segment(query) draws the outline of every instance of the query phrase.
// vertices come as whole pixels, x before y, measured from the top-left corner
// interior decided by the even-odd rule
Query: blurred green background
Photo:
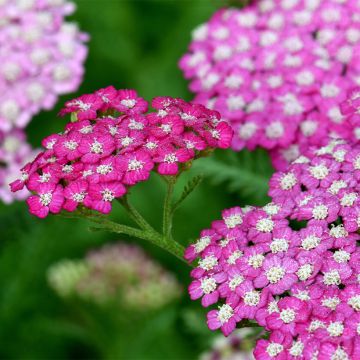
[[[51,264],[64,258],[81,258],[90,249],[119,240],[119,236],[107,233],[94,233],[89,231],[86,222],[55,217],[40,220],[28,215],[25,203],[16,203],[10,206],[0,205],[0,359],[97,358],[152,359],[196,359],[208,346],[213,335],[205,326],[205,314],[199,302],[190,303],[186,290],[189,283],[189,268],[157,248],[141,243],[151,256],[176,275],[184,289],[182,299],[154,314],[134,319],[127,313],[114,314],[118,309],[88,309],[85,304],[72,304],[61,299],[48,287],[45,274]],[[209,18],[212,13],[225,2],[218,0],[76,0],[77,10],[71,19],[79,23],[80,28],[91,36],[84,80],[78,94],[62,97],[53,111],[42,113],[33,120],[27,130],[30,142],[37,147],[44,136],[61,130],[67,120],[55,117],[65,100],[77,95],[110,85],[120,88],[135,88],[146,100],[159,95],[169,95],[192,100],[186,82],[177,66],[178,59],[186,51],[192,29]],[[262,152],[235,154],[229,151],[216,154],[214,159],[200,160],[188,177],[201,172],[208,176],[178,212],[175,221],[175,237],[185,245],[197,237],[201,229],[208,227],[211,221],[219,218],[221,210],[234,205],[265,204],[266,180],[272,172],[266,156]],[[160,181],[154,175],[150,181],[136,186],[131,196],[133,202],[154,225],[159,228],[161,203],[164,190]],[[118,207],[112,215],[119,221],[127,223],[125,215]],[[101,336],[106,340],[101,348],[94,343]],[[129,243],[135,240],[123,238]]]

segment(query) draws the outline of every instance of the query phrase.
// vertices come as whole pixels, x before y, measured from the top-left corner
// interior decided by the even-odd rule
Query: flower
[[[75,9],[74,3],[67,1],[55,2],[47,1],[40,5],[36,2],[28,2],[25,6],[20,2],[4,1],[0,6],[2,21],[6,26],[1,27],[0,46],[3,50],[0,56],[1,69],[0,74],[1,81],[0,112],[0,131],[9,132],[16,128],[24,128],[34,116],[42,110],[48,110],[52,108],[60,95],[75,91],[81,82],[84,70],[84,62],[87,55],[87,49],[85,45],[89,35],[80,32],[74,23],[65,21],[66,16],[71,15]]]
[[[74,297],[100,305],[115,304],[119,307],[138,312],[155,310],[177,299],[181,293],[181,287],[173,275],[165,270],[150,258],[146,254],[140,247],[119,242],[89,252],[84,259],[74,260],[62,260],[49,268],[47,275],[49,284],[61,297],[69,299]]]
[[[85,94],[76,99],[66,102],[65,107],[60,113],[62,115],[71,114],[72,121],[67,124],[63,133],[53,134],[45,138],[42,143],[45,149],[31,162],[26,165],[24,177],[11,183],[12,190],[16,192],[25,187],[35,193],[29,203],[31,213],[41,217],[64,210],[71,211],[85,207],[106,214],[112,210],[112,201],[125,195],[130,187],[149,178],[152,170],[164,176],[176,176],[182,171],[190,167],[193,161],[217,148],[228,148],[233,133],[230,126],[220,119],[220,115],[215,111],[210,110],[201,105],[187,103],[181,99],[157,97],[152,101],[156,111],[147,113],[148,105],[146,101],[138,96],[134,90],[117,90],[111,86],[100,90],[92,94]],[[65,196],[58,209],[54,205],[40,200],[45,184],[53,186]]]
[[[208,314],[208,325],[211,330],[220,328],[226,337],[242,320],[255,321],[269,333],[269,340],[259,340],[254,351],[255,359],[286,359],[305,358],[332,359],[341,358],[348,359],[355,358],[359,355],[360,270],[359,266],[360,252],[358,248],[360,220],[359,201],[359,178],[356,170],[360,156],[360,145],[342,140],[334,140],[322,147],[309,148],[306,156],[299,157],[283,172],[278,170],[268,184],[271,203],[261,208],[254,207],[226,209],[222,213],[223,220],[214,221],[210,229],[204,230],[198,242],[186,249],[186,259],[191,262],[197,259],[199,266],[191,271],[191,276],[194,280],[190,291],[192,299],[202,298],[203,306],[217,305],[220,310],[210,310]],[[199,290],[202,279],[211,279],[205,288],[212,300],[207,302],[206,292]],[[226,317],[218,315],[224,306]]]
[[[179,64],[186,78],[190,80],[189,89],[196,94],[195,101],[217,110],[231,123],[235,131],[232,147],[236,152],[245,147],[251,150],[261,147],[269,150],[275,168],[282,170],[312,145],[321,146],[332,136],[358,140],[360,135],[359,114],[347,119],[340,111],[350,115],[359,105],[359,90],[353,90],[358,85],[359,69],[356,58],[359,52],[360,36],[356,14],[360,8],[357,2],[328,0],[316,1],[299,0],[295,1],[254,1],[242,9],[224,8],[217,11],[207,23],[201,25],[193,31],[188,53],[183,56]],[[352,90],[350,100],[339,107],[346,98],[346,92]]]
[[[25,182],[29,181],[30,170],[31,166],[24,166],[27,162],[37,154],[37,151],[32,149],[30,145],[27,142],[25,133],[22,130],[18,129],[7,133],[0,131],[0,200],[7,204],[12,202],[15,200],[23,200],[29,196],[29,192],[24,188]],[[21,168],[21,175],[18,179],[19,173],[19,168]],[[9,187],[8,183],[12,183],[12,188]],[[17,192],[15,194],[12,190]]]

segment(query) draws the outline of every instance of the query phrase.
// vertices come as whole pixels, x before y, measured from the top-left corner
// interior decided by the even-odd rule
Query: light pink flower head
[[[245,147],[251,150],[260,147],[270,150],[275,167],[283,169],[311,145],[322,146],[329,136],[352,138],[351,128],[344,130],[345,116],[341,113],[339,104],[346,99],[346,92],[359,84],[359,67],[357,59],[360,49],[360,33],[358,17],[360,6],[357,1],[315,0],[287,0],[283,1],[259,0],[242,9],[226,8],[217,11],[210,20],[193,31],[188,53],[179,62],[185,78],[190,79],[190,90],[195,93],[195,100],[219,111],[233,125],[235,133],[231,148],[237,151]],[[343,111],[350,112],[359,102],[359,91],[354,91],[348,104],[343,105]]]
[[[71,15],[75,9],[74,3],[67,1],[43,1],[37,0],[24,2],[18,1],[2,1],[0,7],[0,14],[3,25],[0,32],[0,46],[1,50],[0,59],[1,66],[0,75],[0,131],[8,132],[15,128],[23,128],[28,124],[32,117],[42,110],[49,110],[54,106],[59,96],[77,90],[82,78],[84,70],[84,64],[87,54],[87,49],[84,44],[88,38],[87,34],[81,33],[75,23],[65,21],[66,16]]]

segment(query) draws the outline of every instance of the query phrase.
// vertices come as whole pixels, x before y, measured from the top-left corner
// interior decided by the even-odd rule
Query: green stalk
[[[172,238],[172,234],[171,236],[172,228],[172,200],[174,191],[174,187],[176,182],[176,177],[167,177],[166,180],[167,185],[167,189],[164,202],[163,215],[163,234],[165,238],[173,239]]]

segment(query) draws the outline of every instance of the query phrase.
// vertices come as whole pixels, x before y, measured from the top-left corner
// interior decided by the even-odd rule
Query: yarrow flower
[[[190,88],[196,95],[194,100],[219,111],[223,117],[231,122],[235,132],[232,148],[237,151],[245,147],[251,150],[260,147],[270,150],[274,166],[278,169],[284,169],[311,145],[323,146],[329,136],[351,138],[351,134],[344,133],[343,125],[347,122],[340,110],[339,103],[346,99],[346,92],[359,84],[360,76],[357,58],[360,50],[359,5],[358,1],[316,0],[255,1],[243,9],[221,9],[206,23],[194,30],[189,52],[179,62],[186,78],[191,79]],[[359,139],[360,129],[354,136]]]
[[[210,350],[205,352],[200,355],[200,360],[229,360],[233,359],[240,360],[253,360],[254,358],[251,352],[251,350],[254,344],[253,341],[254,333],[249,329],[239,329],[233,332],[230,336],[226,338],[222,336],[216,337],[212,342]]]
[[[242,209],[238,207],[224,211],[222,220],[213,222],[211,229],[203,230],[198,241],[186,250],[185,257],[189,262],[199,261],[191,273],[193,280],[188,289],[192,299],[201,298],[204,308],[214,304],[219,308],[208,312],[208,327],[213,330],[220,328],[225,335],[229,335],[242,320],[256,322],[271,334],[267,340],[259,340],[254,351],[255,359],[355,359],[360,357],[360,275],[359,258],[360,199],[358,170],[360,162],[360,145],[348,143],[343,140],[333,140],[323,147],[311,149],[292,163],[285,172],[276,172],[270,181],[269,192],[272,202],[262,208],[250,207]]]
[[[66,1],[42,1],[38,0],[22,1],[4,0],[0,5],[1,22],[0,27],[0,46],[2,50],[0,56],[1,69],[0,74],[0,131],[7,132],[15,128],[24,128],[34,115],[45,109],[52,109],[59,95],[75,91],[80,84],[84,70],[83,65],[88,50],[84,44],[88,37],[85,33],[80,33],[75,24],[65,21],[65,17],[72,14],[75,8],[73,3]]]
[[[12,202],[14,199],[23,200],[29,196],[28,191],[24,189],[15,193],[11,192],[8,184],[16,179],[19,175],[19,168],[32,159],[37,153],[37,151],[33,150],[30,145],[26,141],[26,135],[22,130],[17,129],[8,133],[0,132],[0,200],[7,204]],[[26,181],[27,173],[22,173],[22,179]]]
[[[51,266],[48,271],[48,281],[50,285],[61,297],[68,298],[75,297],[101,305],[111,303],[115,303],[125,308],[140,311],[157,309],[178,298],[181,293],[181,287],[173,275],[165,270],[146,255],[144,251],[139,247],[123,243],[111,244],[88,253],[84,259],[76,260],[63,260]]]
[[[110,213],[113,200],[126,194],[129,187],[148,179],[152,169],[165,176],[174,176],[184,169],[188,168],[193,160],[205,155],[215,148],[226,148],[230,146],[233,132],[230,126],[220,118],[220,114],[201,105],[187,103],[180,99],[165,97],[154,98],[152,104],[156,111],[147,113],[148,103],[133,90],[117,90],[111,86],[91,94],[85,95],[66,103],[61,115],[71,114],[73,121],[67,124],[64,132],[51,135],[43,140],[44,151],[22,169],[23,176],[11,184],[12,191],[19,191],[25,187],[33,193],[27,201],[31,213],[39,217],[45,217],[50,213],[59,213],[62,209],[73,212],[80,206],[106,213]]]

